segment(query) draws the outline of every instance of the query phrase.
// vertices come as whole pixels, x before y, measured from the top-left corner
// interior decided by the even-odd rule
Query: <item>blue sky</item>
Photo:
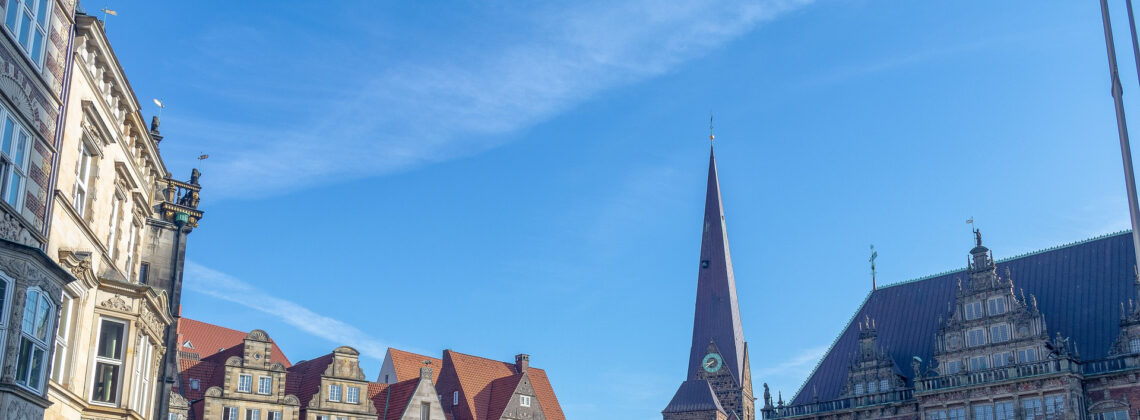
[[[238,329],[265,328],[294,361],[315,357],[345,343],[361,349],[372,377],[387,346],[434,354],[446,348],[506,360],[523,351],[548,372],[569,418],[655,419],[685,375],[695,289],[710,110],[716,116],[717,154],[743,319],[755,379],[790,397],[869,291],[868,244],[876,244],[880,285],[962,267],[972,239],[966,219],[973,217],[999,259],[1125,229],[1128,221],[1100,18],[1095,2],[678,1],[611,2],[221,2],[205,5],[176,2],[112,1],[108,35],[148,115],[152,96],[164,99],[162,154],[175,174],[184,178],[199,153],[205,152],[202,226],[191,235],[183,314]],[[1121,2],[1114,0],[1123,81],[1130,111],[1139,96]]]

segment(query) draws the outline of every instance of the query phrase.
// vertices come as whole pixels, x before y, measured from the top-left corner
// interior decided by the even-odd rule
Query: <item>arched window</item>
[[[24,387],[40,393],[43,389],[49,344],[52,320],[56,308],[47,295],[37,288],[32,288],[27,291],[22,321],[18,358],[16,369],[16,383]]]

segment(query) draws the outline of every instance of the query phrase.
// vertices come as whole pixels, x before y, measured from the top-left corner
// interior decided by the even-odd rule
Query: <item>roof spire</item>
[[[875,261],[877,258],[877,253],[874,249],[873,243],[870,247],[871,255],[869,261],[871,265],[872,283],[872,291],[877,290],[876,279],[876,270]]]
[[[710,152],[709,168],[698,275],[698,281],[691,352],[687,372],[689,379],[701,379],[697,376],[702,372],[702,361],[707,355],[710,341],[739,385],[743,377],[744,361],[744,340],[725,222],[714,153]]]
[[[709,136],[710,146],[714,141],[715,139],[713,121],[713,115],[710,111],[709,130],[710,133]]]

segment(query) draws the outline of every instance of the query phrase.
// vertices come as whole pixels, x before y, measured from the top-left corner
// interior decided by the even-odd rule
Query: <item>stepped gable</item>
[[[1084,241],[998,261],[997,272],[1004,273],[1008,268],[1018,296],[1035,295],[1039,309],[1044,315],[1050,335],[1058,333],[1071,338],[1085,360],[1105,358],[1120,330],[1119,306],[1136,296],[1132,269],[1136,263],[1130,230]],[[928,364],[932,359],[939,320],[950,316],[946,308],[953,303],[959,279],[966,282],[968,275],[966,268],[911,281],[882,287],[870,293],[792,401],[793,405],[838,399],[849,368],[858,348],[858,321],[868,317],[877,320],[878,343],[887,350],[902,375],[913,379],[911,360],[915,355]]]

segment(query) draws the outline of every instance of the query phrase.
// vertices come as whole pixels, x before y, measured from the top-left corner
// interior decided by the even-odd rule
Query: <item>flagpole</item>
[[[1122,88],[1119,76],[1107,0],[1100,0],[1111,81],[1111,92],[1114,102],[1123,162],[1132,230],[1132,234],[1136,263],[1140,265],[1140,230],[1137,229],[1137,225],[1140,220],[1140,212],[1138,208],[1136,187],[1126,121],[1122,96]],[[1136,47],[1135,40],[1135,32],[1133,32],[1134,46],[1134,52]],[[1140,67],[1138,67],[1138,77],[1140,77]]]

